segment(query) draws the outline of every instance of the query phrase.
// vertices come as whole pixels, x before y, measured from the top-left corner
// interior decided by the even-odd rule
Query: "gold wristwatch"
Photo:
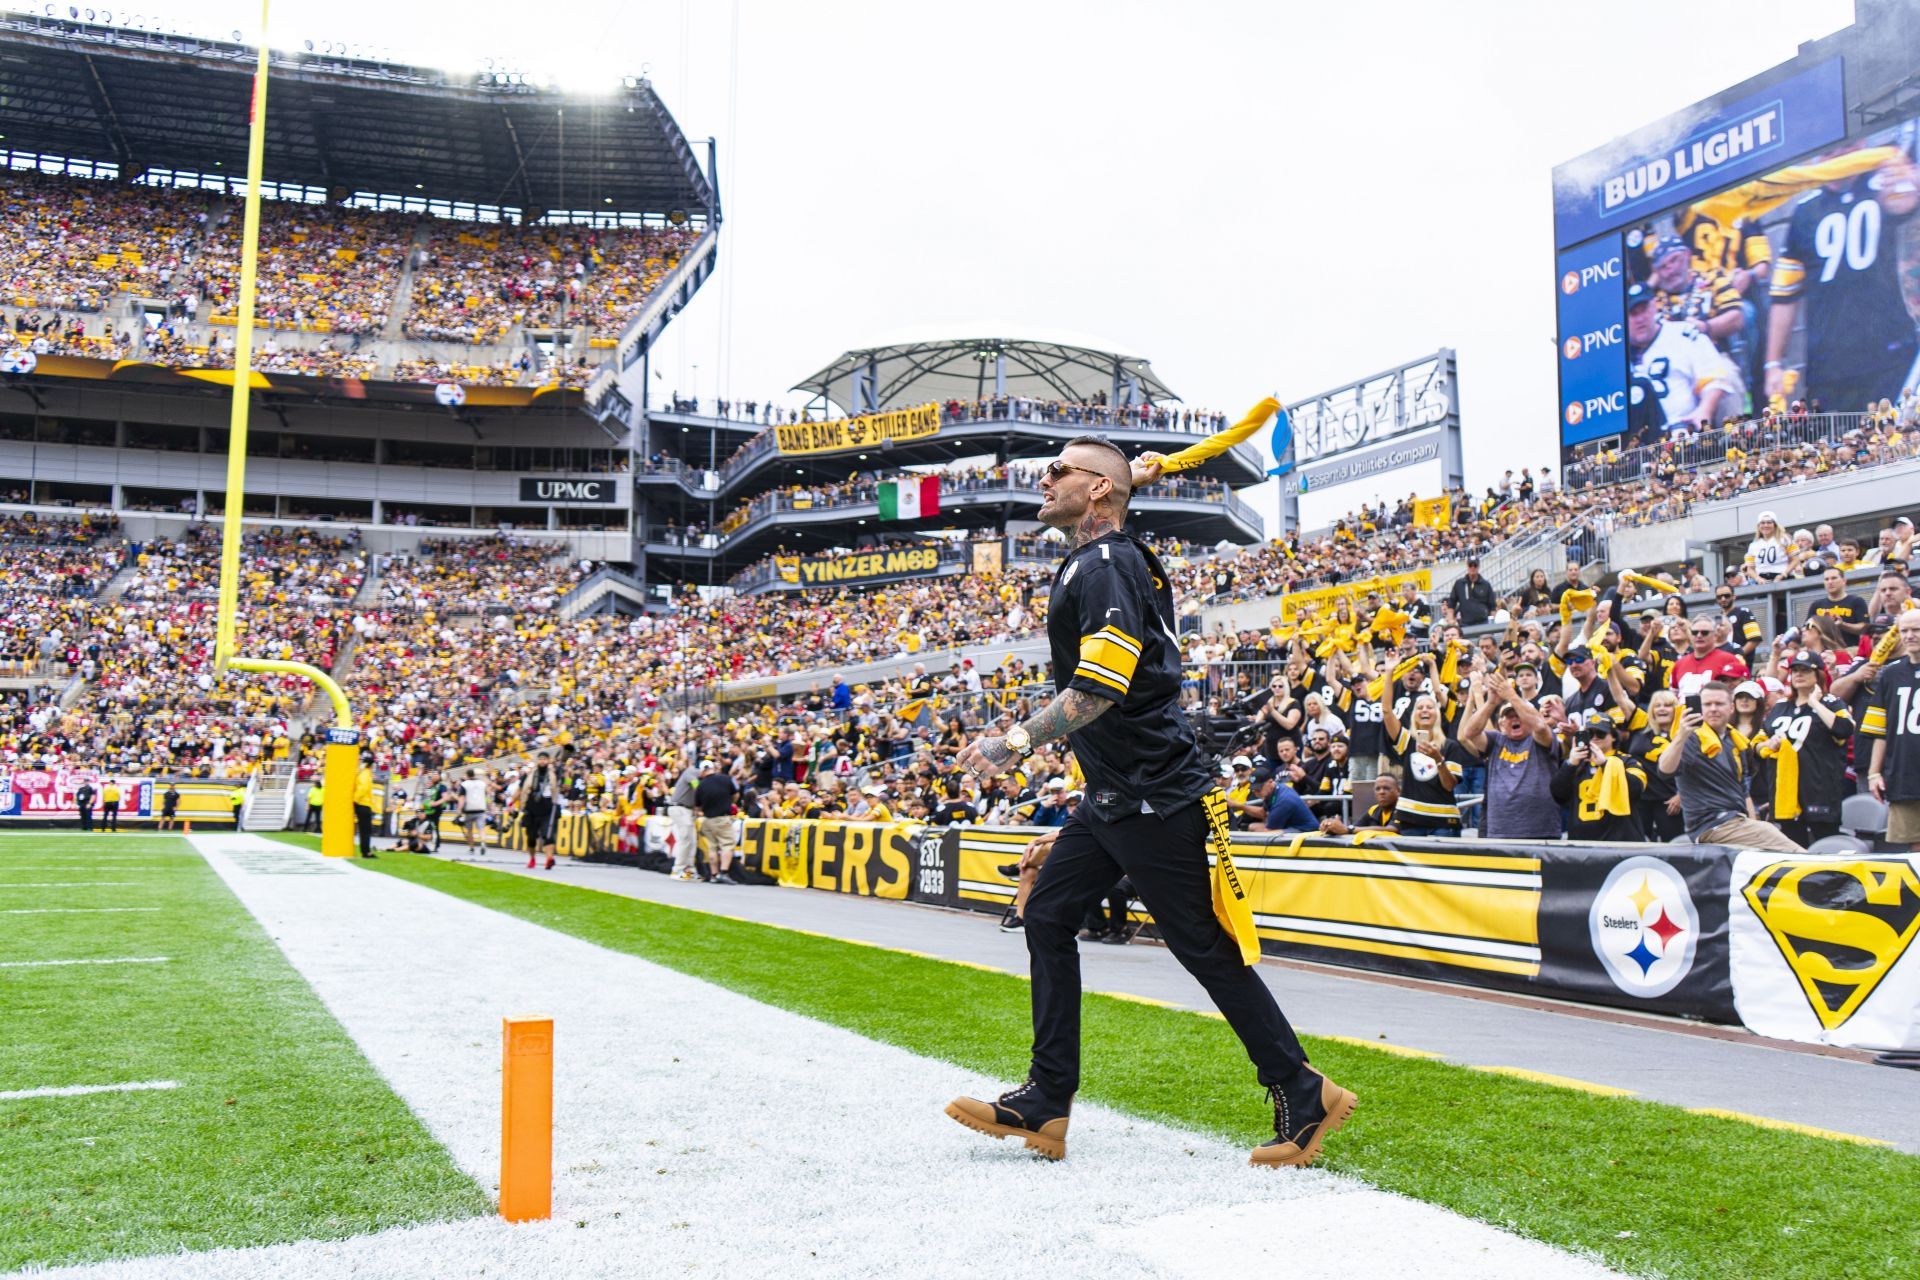
[[[1029,732],[1022,725],[1016,725],[1007,731],[1004,740],[1010,749],[1023,760],[1033,753],[1033,746]]]

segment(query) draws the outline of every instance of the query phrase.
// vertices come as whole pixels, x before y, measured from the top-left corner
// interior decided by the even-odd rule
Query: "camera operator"
[[[1765,735],[1755,746],[1769,764],[1756,781],[1756,794],[1771,803],[1770,815],[1785,835],[1803,845],[1839,833],[1840,806],[1848,790],[1846,773],[1848,746],[1856,728],[1847,704],[1821,689],[1822,660],[1817,654],[1802,649],[1787,656],[1790,697],[1775,704],[1765,715]]]
[[[1595,716],[1577,731],[1566,761],[1555,773],[1550,787],[1555,802],[1569,807],[1568,834],[1571,839],[1616,842],[1643,842],[1646,838],[1636,813],[1649,781],[1642,762],[1619,750],[1621,734],[1609,716]]]
[[[1740,848],[1796,852],[1805,851],[1770,824],[1757,819],[1746,786],[1753,764],[1753,752],[1747,739],[1729,724],[1733,710],[1733,695],[1727,684],[1713,679],[1687,700],[1675,735],[1657,759],[1657,769],[1675,778],[1685,831],[1696,844],[1728,844]]]

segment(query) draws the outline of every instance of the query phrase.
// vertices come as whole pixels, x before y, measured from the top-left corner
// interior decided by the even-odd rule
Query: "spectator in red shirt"
[[[1739,656],[1715,645],[1719,625],[1709,617],[1698,615],[1689,620],[1691,651],[1674,662],[1670,678],[1672,687],[1681,699],[1698,692],[1710,681],[1737,683],[1750,675],[1748,665]]]

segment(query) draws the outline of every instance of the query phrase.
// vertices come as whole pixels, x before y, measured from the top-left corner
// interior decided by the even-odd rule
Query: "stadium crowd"
[[[384,335],[409,261],[417,268],[401,325],[405,336],[476,346],[505,344],[518,326],[581,328],[595,340],[612,340],[699,237],[689,228],[600,228],[467,223],[334,205],[269,200],[262,203],[256,319],[267,330],[300,330],[332,336],[316,346],[265,340],[256,351],[256,367],[268,372],[365,378],[379,375],[384,362],[353,343]],[[0,176],[0,204],[11,232],[0,246],[0,292],[15,339],[40,354],[145,359],[175,367],[231,368],[243,222],[240,201],[189,188],[150,187],[74,177],[12,172]],[[597,369],[585,356],[545,363],[478,352],[471,363],[413,355],[392,362],[396,380],[456,378],[474,385],[555,384],[583,387]],[[121,296],[138,300],[158,314],[144,326],[130,323],[114,304]]]

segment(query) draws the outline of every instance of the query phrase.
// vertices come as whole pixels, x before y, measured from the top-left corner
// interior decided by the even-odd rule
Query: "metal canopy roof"
[[[607,96],[575,95],[474,75],[312,54],[273,52],[270,57],[265,177],[344,193],[359,191],[518,207],[530,214],[555,209],[705,214],[718,220],[717,198],[679,126],[643,78]],[[0,128],[5,148],[119,163],[123,178],[154,167],[244,177],[254,48],[239,44],[9,14],[0,16]]]
[[[1180,398],[1157,377],[1146,359],[1060,341],[1011,338],[974,338],[908,342],[847,352],[793,388],[814,393],[850,413],[946,399],[979,400],[999,394],[1042,400],[1121,403],[1158,402]],[[871,394],[859,385],[871,374]]]

